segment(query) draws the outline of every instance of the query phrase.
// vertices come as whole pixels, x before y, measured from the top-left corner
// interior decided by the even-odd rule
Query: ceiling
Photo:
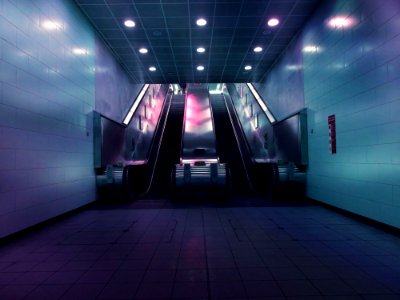
[[[78,5],[114,53],[117,59],[136,83],[223,82],[257,82],[263,77],[294,36],[304,24],[322,0],[174,0],[76,0]],[[281,20],[277,27],[268,27],[267,22],[272,16]],[[137,24],[132,28],[125,27],[123,22],[130,18]],[[201,17],[207,20],[207,24],[202,27],[196,26],[196,20]],[[148,54],[141,54],[138,50],[142,47],[148,48]],[[196,47],[205,47],[205,53],[196,53]],[[257,46],[261,46],[264,51],[257,53],[252,50]],[[199,65],[203,65],[205,70],[199,71],[195,68]],[[245,65],[252,65],[252,70],[244,70]],[[150,65],[158,69],[153,72],[149,72]]]

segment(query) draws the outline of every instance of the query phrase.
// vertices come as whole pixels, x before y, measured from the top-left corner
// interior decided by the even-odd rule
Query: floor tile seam
[[[304,276],[305,280],[309,282],[314,289],[321,295],[319,296],[324,296],[321,291],[317,288],[303,271],[290,256],[283,252],[285,258],[289,259],[294,265],[295,268]],[[281,292],[285,297],[286,299],[290,296],[286,296],[286,295],[281,287],[278,282],[279,281],[277,277],[271,272],[270,272],[272,276],[277,284]],[[263,259],[262,258],[262,262],[269,271],[269,267],[265,265],[265,263]],[[282,251],[282,247],[281,247],[278,245],[277,245],[280,250]],[[254,248],[254,246],[253,241],[251,241],[251,242]],[[302,249],[306,250],[308,249],[305,249],[302,245]],[[258,253],[258,249],[255,248],[255,249]],[[317,257],[313,256],[311,256],[315,258]]]
[[[342,255],[340,255],[338,256],[344,259],[344,260],[348,262],[355,268],[359,271],[369,279],[376,281],[376,280],[373,276],[368,273],[362,268],[358,265],[354,263],[348,258]],[[339,275],[341,274],[336,274],[341,278],[343,278]],[[382,266],[384,266],[383,263]]]
[[[134,299],[138,298],[136,297],[142,284],[143,284],[146,273],[150,270],[150,266],[155,256],[157,251],[154,251],[154,252],[151,257],[147,266],[144,271],[144,272],[140,281],[139,281],[134,294],[133,299]],[[140,240],[144,235],[147,231],[148,229],[151,225],[153,220],[157,218],[158,217],[159,209],[157,209],[158,213],[154,214],[153,218],[152,216],[152,221],[147,223],[146,226],[146,228],[141,235],[139,239]],[[136,248],[131,249],[134,251],[135,249]],[[159,242],[158,244],[160,244]],[[158,249],[158,246],[157,247]]]
[[[172,282],[172,286],[170,294],[169,299],[173,299],[174,292],[175,288],[176,280],[179,267],[179,263],[181,255],[182,249],[182,245],[183,241],[181,241],[180,244],[177,260],[178,265],[176,267],[174,273]],[[186,225],[188,216],[188,212],[189,211],[185,210],[185,218],[184,225],[186,229]]]
[[[202,224],[202,229],[204,233],[203,237],[204,249],[204,255],[206,267],[206,272],[207,284],[206,282],[207,290],[207,298],[210,299],[212,295],[211,290],[210,275],[208,261],[207,241],[205,232],[205,219],[204,215],[205,213],[204,209],[201,210]],[[216,214],[218,215],[217,211],[219,210],[216,210]]]
[[[306,274],[297,266],[297,264],[292,261],[288,255],[284,253],[283,257],[290,260],[292,262],[293,262],[295,268],[306,278],[307,278]],[[265,264],[264,259],[262,259],[264,266],[271,274],[275,281],[283,281],[279,279],[274,274],[274,273],[270,271],[271,268]],[[284,268],[282,267],[276,267],[274,268],[280,269]],[[258,251],[257,248],[256,251]],[[286,280],[291,280],[289,279],[288,279]]]
[[[114,244],[123,244],[118,242],[121,240],[125,233],[126,232],[130,231],[131,229],[137,222],[136,220],[132,220],[130,226],[129,225],[128,229],[121,230],[121,234],[120,235],[113,243]],[[112,247],[111,245],[110,248]]]
[[[161,213],[159,209],[153,209],[158,212],[156,213],[152,216],[151,220],[149,220],[146,224],[145,228],[142,232],[138,238],[137,244],[136,242],[135,245],[142,244],[144,243],[140,243],[141,239],[150,231],[152,231],[148,229],[152,227],[153,227],[154,223],[153,225],[154,220],[158,219],[159,215]],[[158,240],[158,244],[160,244],[161,240],[161,237],[159,242]],[[134,250],[135,248],[131,249]],[[165,230],[167,230],[166,228]]]
[[[141,280],[139,281],[135,291],[133,299],[136,299],[137,297],[137,295],[143,283],[145,282],[144,279],[146,276],[146,275],[150,269],[151,263],[153,260],[157,252],[157,248],[159,247],[162,242],[161,239],[160,240],[157,244],[156,250],[151,257],[148,264],[143,273]],[[170,300],[171,296],[171,294],[169,298]]]
[[[22,285],[28,285],[31,283],[21,283],[23,284],[14,283],[12,283],[18,279],[18,277],[19,277],[25,274],[31,273],[35,273],[33,272],[21,272],[21,274],[15,278],[14,279],[13,281],[8,283],[7,285],[17,285],[15,286]],[[51,273],[51,274],[47,276],[48,277],[41,282],[42,283],[34,284],[38,286],[40,285],[50,278],[55,273],[54,271],[51,271],[47,272],[42,272],[45,273]]]
[[[346,281],[349,278],[347,278],[340,274],[342,273],[340,271],[336,270],[335,269],[333,265],[330,265],[323,262],[319,256],[318,259],[320,260],[324,267],[325,267],[330,271],[334,273],[340,280]],[[360,269],[357,265],[351,264],[351,261],[350,263],[351,267],[358,269],[356,270],[361,272],[370,279],[374,279],[372,276]],[[344,259],[348,262],[345,258],[340,255],[334,256],[337,257]],[[342,266],[343,268],[347,268],[347,266]]]
[[[255,248],[254,242],[249,236],[247,230],[241,226],[243,228],[241,228],[245,234],[248,241],[251,245],[252,247],[251,249],[255,251],[257,254],[257,258],[260,259],[264,266],[265,267],[266,267],[262,258],[259,254],[256,247]],[[235,255],[234,255],[233,257],[236,263],[237,259]]]
[[[59,298],[60,299],[62,299],[76,284],[80,284],[78,283],[80,278],[82,278],[82,277],[85,273],[86,272],[82,272],[82,273],[74,282],[70,283],[68,283],[69,286]]]
[[[389,267],[391,266],[389,263],[389,265],[378,260],[377,257],[382,257],[391,256],[391,257],[395,255],[377,255],[365,254],[365,256],[380,264],[381,267],[385,266]],[[400,255],[397,263],[398,263],[399,270],[400,268]]]
[[[355,248],[350,244],[346,241],[336,241],[322,240],[321,242],[329,249],[333,251],[333,252],[337,254],[337,256],[342,256],[342,253],[340,249],[344,247],[349,248],[353,251],[356,251],[356,248]],[[335,247],[330,243],[328,242],[339,242],[343,243],[343,247]]]
[[[29,296],[33,294],[37,289],[43,286],[53,285],[57,286],[55,285],[63,285],[61,284],[42,284],[44,283],[37,285],[36,287],[25,296],[24,297],[23,299],[28,298],[29,298]],[[66,284],[64,285],[68,285],[68,289],[67,287],[64,292],[57,298],[60,299],[68,292],[69,288],[70,289],[75,285],[73,284]]]
[[[394,290],[392,286],[390,286],[387,282],[386,283],[384,279],[378,278],[374,280],[381,284],[385,287],[390,291],[395,294],[400,296],[400,289],[398,292]]]
[[[230,244],[228,240],[229,245],[229,249],[231,254],[233,258],[233,259],[236,269],[238,272],[241,284],[242,284],[244,291],[246,295],[246,298],[249,299],[250,297],[244,284],[244,280],[242,275],[240,271],[240,269],[235,259],[234,253],[233,253],[231,244]],[[226,236],[226,228],[223,228]],[[221,217],[219,213],[218,215],[219,219]],[[282,291],[279,286],[280,291],[282,292]],[[219,221],[222,223],[222,220]],[[254,249],[254,246],[253,247]],[[282,294],[283,296],[283,293]]]
[[[326,267],[337,276],[337,280],[338,279],[342,282],[348,287],[354,291],[358,296],[360,294],[347,282],[350,280],[362,280],[364,279],[348,278],[347,276],[343,276],[341,272],[335,270],[330,266],[324,266]],[[369,278],[370,280],[379,282],[379,281],[363,271],[364,270],[360,270],[357,266],[357,270],[361,272]],[[330,280],[328,279],[318,279],[321,280]],[[319,280],[317,279],[312,279],[315,280]],[[354,267],[353,265],[352,267]]]
[[[120,260],[118,267],[117,267],[113,270],[112,274],[109,278],[107,282],[105,283],[104,284],[101,290],[98,294],[96,298],[96,299],[100,297],[100,296],[109,284],[113,283],[112,282],[113,277],[117,272],[123,264],[124,260],[126,260],[126,257],[130,254],[126,254],[124,258],[118,260]],[[103,270],[92,270],[95,271],[105,271]],[[100,261],[100,260],[101,259],[97,260]]]
[[[28,272],[32,270],[32,269],[38,265],[39,265],[40,262],[37,262],[26,271],[20,272],[10,271],[12,272],[5,270],[7,269],[21,262],[22,261],[13,260],[15,261],[10,261],[10,263],[5,269],[0,271],[0,273],[21,273],[25,272],[29,271]],[[30,263],[28,262],[24,262],[23,260],[23,263]]]

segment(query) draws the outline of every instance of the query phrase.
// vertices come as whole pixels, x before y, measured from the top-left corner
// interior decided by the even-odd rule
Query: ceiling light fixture
[[[201,47],[199,47],[195,50],[199,53],[204,53],[205,52],[205,48]]]
[[[205,19],[201,18],[197,20],[196,23],[198,26],[204,26],[208,23],[207,22]]]
[[[256,52],[257,53],[262,51],[264,49],[262,47],[258,46],[254,48],[254,52]]]
[[[157,70],[156,67],[152,66],[150,66],[149,69],[149,71],[153,72]]]
[[[203,71],[204,70],[204,66],[200,65],[199,66],[198,65],[196,69],[199,71]]]
[[[139,51],[141,54],[145,54],[148,53],[148,49],[146,48],[140,48]]]
[[[332,18],[328,20],[328,26],[332,28],[345,28],[350,27],[355,24],[355,20],[352,18],[348,16],[335,16],[337,17],[332,17]]]
[[[270,18],[272,19],[269,19],[267,23],[269,27],[274,27],[278,25],[279,23],[279,19],[275,18]]]
[[[253,68],[251,67],[253,66],[247,65],[243,68],[246,70],[250,70]]]
[[[124,23],[124,25],[129,28],[135,27],[136,24],[135,23],[133,20],[127,19],[129,20],[125,20]]]

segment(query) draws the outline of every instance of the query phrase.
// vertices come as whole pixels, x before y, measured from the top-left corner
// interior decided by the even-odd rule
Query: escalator
[[[161,144],[154,172],[151,175],[150,189],[146,195],[146,198],[150,199],[167,197],[169,191],[171,180],[171,175],[174,164],[179,163],[182,131],[184,111],[185,101],[185,95],[173,95],[171,104],[167,118],[166,124],[162,138]]]
[[[225,199],[229,192],[229,182],[228,177],[229,171],[226,164],[221,163],[217,154],[215,129],[213,120],[208,88],[208,84],[198,84],[188,84],[184,118],[184,129],[182,132],[182,138],[180,156],[180,161],[175,165],[173,174],[172,191],[175,196],[185,198],[185,195],[189,195],[191,199],[195,198],[202,199],[208,198]]]
[[[217,146],[217,152],[221,163],[226,163],[230,168],[230,172],[232,189],[232,193],[236,195],[248,195],[254,193],[250,183],[244,161],[239,148],[238,143],[225,101],[224,95],[215,94],[210,96],[210,98],[213,114]]]

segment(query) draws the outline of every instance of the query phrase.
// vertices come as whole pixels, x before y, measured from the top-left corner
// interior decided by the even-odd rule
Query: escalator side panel
[[[225,101],[227,110],[231,117],[232,125],[238,141],[238,147],[240,147],[240,152],[244,154],[243,156],[246,167],[250,185],[254,191],[265,196],[271,196],[278,180],[278,176],[277,167],[275,162],[266,162],[260,163],[255,161],[243,131],[234,106],[229,94],[224,94]]]
[[[179,163],[180,156],[181,138],[183,123],[184,106],[185,100],[185,95],[173,95],[170,110],[167,119],[167,121],[158,156],[149,193],[147,194],[147,198],[154,198],[165,197],[168,193],[171,181],[171,176],[174,164]]]
[[[174,180],[173,189],[174,193],[181,195],[185,194],[195,196],[222,196],[226,195],[227,183],[227,165],[219,163],[216,147],[216,140],[215,129],[208,88],[208,84],[189,84],[185,105],[184,122],[184,130],[182,134],[182,145],[180,163],[175,165],[174,172]]]
[[[221,162],[230,165],[230,171],[231,181],[232,187],[232,191],[236,193],[252,193],[245,167],[235,135],[233,126],[229,116],[223,95],[210,95],[211,104],[213,112],[217,145],[217,152]]]
[[[152,175],[154,170],[159,147],[159,142],[162,137],[166,123],[170,108],[172,99],[172,94],[167,94],[164,102],[156,128],[153,139],[152,144],[149,150],[148,158],[146,161],[138,162],[136,161],[129,165],[125,166],[124,171],[124,188],[130,199],[139,197],[148,191],[151,181]]]

